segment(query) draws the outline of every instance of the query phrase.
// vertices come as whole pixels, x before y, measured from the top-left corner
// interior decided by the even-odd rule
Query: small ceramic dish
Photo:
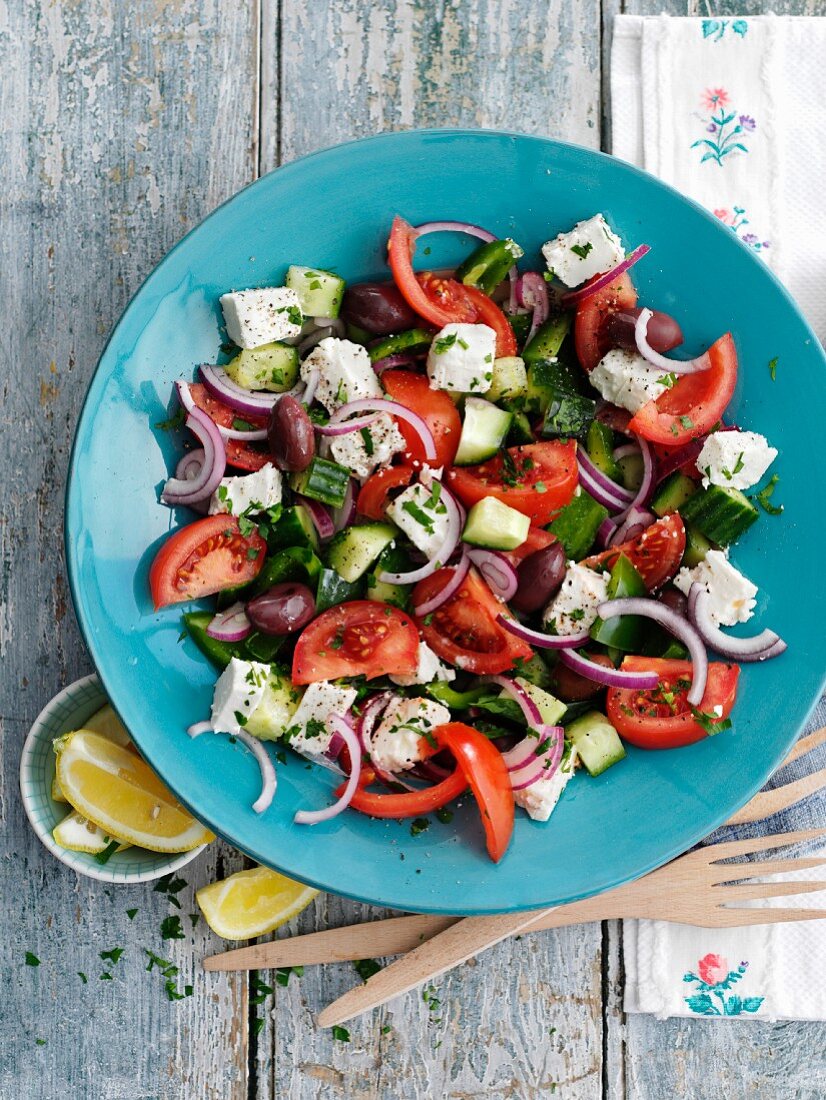
[[[134,847],[113,853],[105,863],[99,862],[94,855],[61,847],[54,839],[53,830],[71,809],[67,804],[54,801],[51,795],[52,781],[55,769],[54,739],[82,727],[85,721],[108,702],[97,674],[91,674],[68,685],[47,704],[36,718],[24,742],[20,765],[20,789],[25,810],[34,831],[42,843],[58,860],[79,873],[100,881],[123,884],[151,881],[178,870],[193,860],[206,845],[181,853],[157,853]]]

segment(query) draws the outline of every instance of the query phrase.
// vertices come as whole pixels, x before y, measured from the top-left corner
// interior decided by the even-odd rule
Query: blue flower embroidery
[[[736,970],[730,970],[727,960],[719,955],[708,954],[698,961],[698,975],[690,972],[683,976],[683,982],[692,982],[696,984],[696,993],[683,999],[691,1010],[697,1014],[707,1016],[734,1016],[746,1013],[756,1013],[764,1001],[764,997],[742,997],[736,994],[727,992],[734,984],[742,979],[748,967],[748,961],[741,961]]]
[[[748,24],[746,20],[742,19],[738,19],[731,21],[724,19],[703,19],[701,23],[702,33],[704,39],[710,39],[715,42],[720,41],[723,37],[727,28],[730,26],[732,31],[741,38],[745,37],[748,30]]]

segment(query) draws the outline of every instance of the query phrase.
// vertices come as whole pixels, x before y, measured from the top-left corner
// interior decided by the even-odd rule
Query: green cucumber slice
[[[316,268],[310,268],[291,264],[287,272],[285,285],[296,292],[302,312],[306,317],[338,318],[345,286],[344,280],[331,272]]]
[[[483,462],[492,457],[500,450],[511,425],[512,415],[489,401],[476,397],[466,397],[464,409],[464,419],[458,449],[454,461],[456,465],[469,465]]]
[[[372,523],[356,527],[349,527],[335,535],[329,544],[327,552],[328,563],[344,580],[352,583],[362,577],[383,551],[398,535],[398,529],[389,523]]]
[[[462,536],[464,542],[480,547],[505,551],[514,549],[523,544],[528,536],[530,521],[528,517],[493,497],[485,497],[470,509]]]
[[[608,720],[606,716],[597,711],[589,711],[566,727],[566,736],[572,742],[589,775],[596,776],[626,757],[626,752],[618,733]]]

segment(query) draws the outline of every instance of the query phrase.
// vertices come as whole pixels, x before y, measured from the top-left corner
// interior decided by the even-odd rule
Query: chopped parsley
[[[679,418],[681,424],[684,429],[689,430],[694,427],[694,423],[689,416],[685,415],[681,415]]]
[[[402,510],[406,512],[420,525],[425,528],[428,534],[434,534],[434,522],[432,517],[427,515],[414,501],[410,500],[403,503]]]
[[[436,816],[439,821],[444,824],[449,824],[453,821],[454,812],[444,807],[436,810]]]
[[[772,381],[776,381],[776,371],[778,362],[778,358],[777,356],[770,360],[768,365],[769,369],[770,376]]]
[[[235,417],[232,421],[232,429],[239,431],[250,431],[254,430],[253,425],[244,419]]]
[[[264,1018],[256,1017],[253,1021],[253,1035],[257,1037],[263,1029],[265,1022]]]
[[[174,414],[166,420],[159,422],[154,425],[156,429],[167,431],[178,428],[183,426],[187,416],[187,412],[181,405]]]
[[[388,1024],[384,1024],[380,1029],[380,1034],[384,1035],[390,1033],[392,1030],[392,1026]]]
[[[376,973],[382,969],[381,965],[374,959],[363,959],[354,961],[354,968],[363,981],[365,982]]]
[[[584,260],[593,249],[593,245],[590,241],[583,245],[573,245],[570,250],[581,259]]]
[[[534,489],[536,492],[541,494],[547,492],[547,487],[543,481],[537,481],[534,485]]]
[[[457,342],[460,347],[464,350],[468,350],[469,346],[467,342],[462,338],[458,338]]]
[[[118,848],[120,844],[120,842],[116,840],[109,840],[107,845],[101,852],[94,854],[94,859],[101,864],[106,864],[111,857]]]
[[[433,344],[433,349],[435,354],[440,355],[444,353],[456,343],[457,338],[455,333],[451,333],[446,336],[436,339]]]
[[[554,277],[554,272],[550,270],[543,272],[543,278],[546,282],[550,283],[554,281],[555,275]]]
[[[310,738],[320,737],[325,733],[326,729],[325,723],[322,721],[311,717],[305,724],[305,737]]]
[[[258,556],[260,552],[260,548],[256,547],[249,547],[246,552],[246,556],[248,560],[255,560]]]
[[[372,457],[374,453],[374,443],[372,434],[369,428],[365,427],[360,430],[360,434],[364,443],[365,452],[368,457]]]
[[[165,979],[164,986],[169,1001],[176,1001],[191,995],[193,991],[193,985],[186,984],[182,993],[176,986],[175,980],[179,973],[179,968],[168,960],[164,960],[149,949],[143,948],[149,960],[146,971],[150,972],[157,967],[161,975]]]
[[[744,451],[739,453],[735,466],[731,472],[725,467],[722,468],[722,472],[727,480],[732,480],[733,476],[740,472],[744,467],[743,457]],[[706,468],[706,473],[710,478],[710,473],[709,468]]]
[[[27,966],[36,967],[40,965],[40,959],[30,951],[26,951],[25,956],[25,962]]]
[[[110,950],[100,952],[99,956],[101,960],[111,962],[113,965],[118,963],[125,951],[125,948],[117,947]]]
[[[756,494],[756,499],[764,510],[771,515],[778,515],[782,513],[783,509],[783,505],[776,506],[770,503],[770,499],[779,480],[778,474],[774,474],[766,486]]]
[[[180,909],[181,905],[176,896],[187,884],[185,880],[179,877],[175,877],[174,873],[170,872],[158,879],[153,889],[157,892],[166,894],[168,902]]]
[[[177,914],[172,914],[164,918],[161,924],[161,938],[165,940],[168,939],[184,939],[184,932],[182,928],[180,918]]]
[[[267,996],[273,994],[273,987],[267,984],[260,979],[257,974],[253,974],[250,980],[250,994],[249,1003],[253,1005],[263,1004]]]
[[[585,613],[583,608],[578,608],[569,612],[569,618],[575,622],[583,621]]]
[[[304,966],[298,966],[290,967],[277,967],[275,978],[277,984],[282,987],[286,987],[289,982],[290,975],[294,973],[297,979],[303,976],[304,970]]]
[[[239,711],[235,711],[234,714],[235,719],[239,726],[242,727],[246,726],[248,719],[248,717]]]
[[[112,974],[108,972],[104,972],[100,974],[99,979],[100,980],[112,981],[113,979]]]
[[[46,1045],[47,1041],[46,1039],[42,1038],[36,1038],[35,1041],[36,1045],[41,1046]]]
[[[674,386],[677,381],[677,376],[674,372],[670,372],[657,379],[658,384],[663,385],[664,387],[669,389]]]
[[[350,1033],[348,1029],[339,1025],[334,1025],[332,1028],[332,1037],[336,1040],[347,1043],[350,1042]]]
[[[694,720],[698,723],[708,736],[712,736],[718,733],[730,729],[732,724],[729,718],[723,718],[713,713],[705,712],[690,704],[690,709]]]
[[[431,1022],[437,1023],[441,1023],[441,1019],[435,1019],[434,1016],[442,1004],[440,1000],[436,995],[436,990],[431,986],[422,990],[422,998],[430,1013],[431,1018]]]
[[[238,524],[241,535],[246,539],[252,532],[252,531],[257,529],[257,525],[246,515],[242,515],[238,517]]]
[[[88,979],[87,975],[83,972],[78,971],[77,974],[80,977],[83,984],[88,984]]]
[[[412,837],[416,836],[427,830],[430,825],[429,818],[419,817],[412,822],[410,828],[410,833]]]

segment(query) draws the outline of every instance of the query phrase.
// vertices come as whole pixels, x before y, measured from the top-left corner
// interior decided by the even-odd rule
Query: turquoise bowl
[[[237,194],[180,242],[150,275],[117,324],[92,381],[75,438],[67,496],[65,536],[72,593],[79,622],[107,692],[147,759],[196,816],[252,858],[322,889],[408,910],[480,913],[563,903],[627,882],[686,850],[713,830],[759,789],[788,749],[822,690],[825,658],[819,629],[826,618],[821,542],[826,506],[818,448],[826,418],[826,377],[822,349],[790,298],[757,257],[714,217],[648,175],[622,162],[582,148],[510,133],[448,130],[388,134],[326,150],[280,168]],[[273,807],[259,817],[250,808],[259,790],[259,770],[248,751],[222,737],[187,738],[186,726],[208,716],[216,671],[181,632],[181,607],[153,612],[146,582],[151,559],[170,529],[188,518],[158,504],[158,490],[180,456],[180,439],[154,427],[168,416],[173,381],[220,356],[220,294],[228,289],[279,283],[291,261],[334,269],[349,280],[386,275],[385,244],[392,217],[398,212],[412,222],[462,218],[519,240],[534,265],[543,240],[601,210],[629,248],[646,241],[653,250],[633,271],[642,302],[679,318],[692,354],[731,329],[740,355],[740,378],[731,411],[733,421],[766,434],[781,453],[775,465],[782,516],[763,515],[736,548],[732,559],[761,589],[751,630],[770,625],[788,641],[788,652],[776,661],[743,669],[733,729],[686,749],[657,752],[629,751],[627,760],[596,779],[578,774],[547,825],[519,816],[510,850],[498,867],[486,859],[476,807],[468,797],[449,826],[436,822],[414,838],[407,823],[376,821],[351,812],[309,829],[291,823],[297,808],[327,805],[334,783],[330,775],[287,753]],[[432,237],[426,267],[454,265],[469,250],[466,238]],[[777,356],[776,382],[768,369]]]

